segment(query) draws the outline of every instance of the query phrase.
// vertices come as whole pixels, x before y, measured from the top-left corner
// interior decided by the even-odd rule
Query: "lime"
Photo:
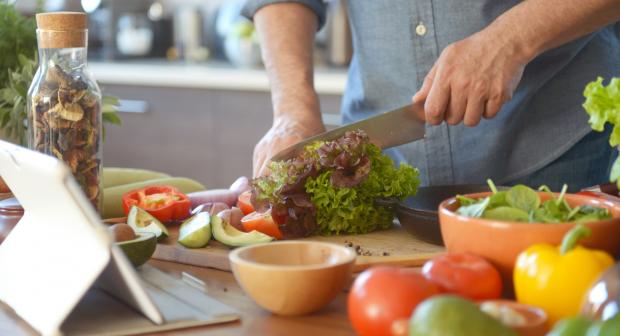
[[[133,228],[137,233],[144,232],[150,232],[155,234],[158,240],[164,239],[170,235],[166,227],[158,220],[146,211],[134,205],[130,210],[127,220],[127,224]]]
[[[156,234],[149,232],[144,232],[140,233],[137,233],[137,238],[130,240],[114,243],[120,247],[132,264],[137,267],[147,262],[153,254],[156,248],[157,242]]]
[[[226,245],[234,247],[244,246],[272,241],[274,238],[258,231],[244,232],[238,230],[229,223],[217,216],[212,216],[211,220],[212,224],[213,235],[216,240]]]
[[[206,246],[211,238],[211,223],[209,212],[201,212],[188,219],[182,223],[179,229],[179,235],[178,242],[182,245],[189,248],[200,248]]]
[[[420,304],[415,310],[410,320],[409,331],[409,336],[476,336],[483,335],[506,336],[518,336],[516,332],[503,325],[500,321],[483,312],[473,303],[465,299],[459,297],[448,295],[431,297]]]

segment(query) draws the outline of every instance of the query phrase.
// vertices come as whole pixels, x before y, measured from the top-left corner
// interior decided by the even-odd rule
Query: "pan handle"
[[[393,210],[399,207],[401,203],[399,199],[394,197],[389,197],[391,198],[379,198],[375,199],[375,205],[389,208],[389,209]]]

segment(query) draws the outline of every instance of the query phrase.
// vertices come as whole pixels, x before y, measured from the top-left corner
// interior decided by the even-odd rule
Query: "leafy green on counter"
[[[613,125],[613,129],[609,141],[611,146],[616,147],[620,145],[620,78],[612,78],[606,87],[603,83],[603,78],[598,77],[596,81],[590,82],[586,87],[584,91],[584,96],[586,99],[583,106],[590,117],[589,122],[593,130],[602,132],[606,123]],[[612,167],[610,176],[610,180],[615,181],[620,188],[620,157],[617,158]]]
[[[396,197],[402,199],[416,193],[418,184],[418,171],[411,166],[404,164],[395,169],[392,160],[381,153],[380,149],[374,145],[368,143],[366,151],[373,165],[366,179],[357,186],[352,188],[337,188],[331,181],[332,171],[325,171],[315,178],[309,178],[305,185],[306,190],[311,196],[312,203],[317,207],[317,229],[319,234],[330,234],[349,233],[353,234],[366,233],[379,229],[386,229],[391,227],[394,216],[394,212],[384,207],[375,206],[374,201],[378,198],[389,198]]]
[[[252,202],[257,210],[271,208],[275,219],[280,218],[279,225],[284,235],[290,237],[317,234],[365,233],[390,227],[394,216],[394,209],[374,204],[378,198],[394,198],[403,199],[416,193],[419,184],[418,171],[409,165],[404,164],[397,168],[389,157],[382,154],[380,149],[371,143],[363,131],[348,132],[342,137],[333,141],[317,142],[307,146],[298,157],[286,161],[274,162],[270,165],[270,175],[253,180]]]
[[[537,192],[524,185],[517,185],[506,191],[498,191],[491,180],[488,181],[490,188],[494,193],[490,196],[479,199],[474,199],[459,195],[456,197],[460,204],[457,213],[463,216],[498,220],[535,223],[551,223],[574,222],[583,223],[611,218],[611,215],[607,209],[587,205],[571,207],[565,199],[567,187],[565,186],[557,197],[551,192],[547,186],[541,186],[538,190],[550,193],[550,198],[543,202]]]

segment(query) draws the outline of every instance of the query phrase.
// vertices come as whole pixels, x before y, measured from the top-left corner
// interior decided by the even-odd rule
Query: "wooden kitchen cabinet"
[[[215,89],[173,88],[120,85],[102,85],[103,92],[124,99],[146,102],[147,107],[144,113],[135,113],[119,112],[124,124],[120,127],[108,124],[103,154],[104,166],[113,166],[143,168],[165,172],[174,176],[183,176],[195,179],[203,183],[209,188],[227,187],[238,177],[243,175],[250,176],[252,172],[252,154],[254,145],[270,127],[272,118],[270,96],[268,92],[223,90]],[[321,104],[323,113],[337,115],[340,107],[340,95],[321,95]]]

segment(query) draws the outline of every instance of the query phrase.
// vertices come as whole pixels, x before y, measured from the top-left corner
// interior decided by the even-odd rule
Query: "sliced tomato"
[[[251,199],[252,192],[249,190],[240,194],[237,201],[237,207],[242,211],[244,215],[247,215],[255,211],[254,207],[252,206]]]
[[[255,230],[263,233],[273,237],[277,239],[282,239],[283,236],[278,226],[274,220],[271,214],[271,210],[267,210],[269,211],[263,213],[257,212],[253,212],[245,216],[241,220],[241,222],[245,231],[248,232]]]

